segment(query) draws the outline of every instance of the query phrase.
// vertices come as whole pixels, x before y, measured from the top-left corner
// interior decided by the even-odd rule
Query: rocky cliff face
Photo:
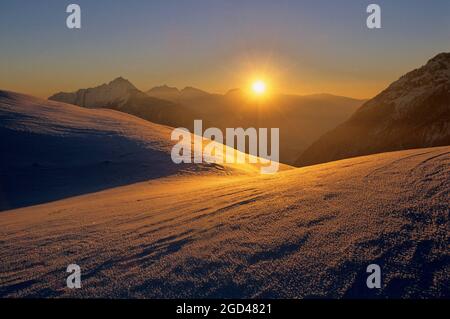
[[[406,74],[373,99],[367,102],[346,122],[324,135],[301,154],[296,164],[300,166],[311,165],[357,156],[389,151],[446,145],[450,145],[450,53],[441,53],[432,59],[424,66]]]

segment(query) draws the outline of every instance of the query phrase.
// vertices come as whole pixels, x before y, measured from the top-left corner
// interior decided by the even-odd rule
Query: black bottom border
[[[348,315],[352,313],[361,319],[369,315],[385,317],[392,309],[396,308],[400,310],[403,317],[409,313],[417,315],[422,311],[424,315],[430,315],[430,309],[434,313],[448,308],[450,299],[432,300],[289,300],[281,299],[271,300],[267,299],[259,300],[223,299],[225,300],[207,299],[183,300],[182,299],[170,300],[89,299],[0,299],[0,309],[19,315],[24,311],[33,314],[55,315],[60,318],[69,315],[85,316],[87,314],[95,314],[133,317],[137,314],[143,318],[277,318],[298,318],[322,315]],[[206,307],[210,307],[206,316]]]

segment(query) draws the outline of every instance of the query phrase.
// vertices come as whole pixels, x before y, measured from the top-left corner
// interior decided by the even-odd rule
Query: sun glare
[[[264,81],[258,80],[259,81],[255,81],[252,85],[252,88],[253,92],[257,95],[263,95],[266,91],[266,85]]]

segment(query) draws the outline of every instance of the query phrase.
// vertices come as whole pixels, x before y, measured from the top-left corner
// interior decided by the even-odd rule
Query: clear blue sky
[[[73,90],[106,82],[120,75],[129,79],[141,89],[146,90],[153,86],[165,83],[176,86],[196,86],[210,91],[223,92],[230,88],[246,85],[246,80],[256,74],[265,76],[278,88],[286,92],[303,94],[323,92],[369,98],[404,73],[423,64],[437,53],[450,50],[450,0],[395,0],[385,1],[341,0],[160,0],[94,0],[36,0],[2,0],[0,14],[0,88],[44,96],[63,90]],[[369,3],[381,4],[383,30],[368,30],[365,25],[367,14],[365,9]],[[82,7],[82,30],[67,30],[65,7],[72,2]]]

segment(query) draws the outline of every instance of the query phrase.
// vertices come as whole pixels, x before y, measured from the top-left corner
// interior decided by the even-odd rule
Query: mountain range
[[[174,127],[184,127],[192,129],[194,119],[203,119],[205,127],[217,127],[223,130],[229,127],[280,127],[280,161],[290,165],[305,166],[352,157],[389,151],[446,145],[450,145],[450,53],[442,53],[429,60],[427,64],[404,75],[375,97],[369,101],[359,100],[327,94],[318,94],[305,96],[278,94],[264,100],[251,99],[242,89],[233,89],[224,94],[214,94],[192,87],[181,89],[165,85],[152,88],[144,93],[138,89],[127,80],[120,77],[109,83],[90,89],[82,89],[73,93],[60,93],[53,95],[50,99],[90,108],[95,107],[110,108],[135,115],[150,121]]]
[[[89,108],[105,108],[112,109],[137,116],[144,119],[156,123],[176,127],[185,127],[192,128],[195,117],[190,110],[172,102],[149,96],[139,90],[130,82],[122,77],[118,77],[107,84],[103,84],[94,88],[82,89],[71,93],[61,92],[49,97],[49,100],[62,102]]]
[[[181,89],[165,85],[152,88],[145,93],[139,90],[127,80],[120,77],[108,83],[94,88],[82,89],[72,93],[57,93],[48,99],[63,102],[90,108],[110,108],[131,114],[156,123],[177,127],[184,127],[192,130],[194,119],[202,119],[205,127],[216,127],[224,130],[228,128],[241,127],[245,128],[252,127],[280,128],[280,162],[288,164],[293,163],[301,152],[322,134],[347,119],[364,101],[355,99],[327,94],[322,94],[303,96],[278,94],[265,101],[256,101],[252,99],[241,89],[234,89],[224,94],[214,94],[192,87]]]
[[[190,99],[194,99],[211,96],[212,94],[202,90],[192,87],[186,87],[180,91],[178,88],[165,85],[161,86],[154,87],[146,92],[147,95],[158,98],[174,102],[178,102],[185,101]]]

